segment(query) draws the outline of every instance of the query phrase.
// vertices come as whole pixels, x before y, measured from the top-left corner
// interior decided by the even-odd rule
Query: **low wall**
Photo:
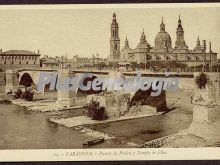
[[[185,90],[194,90],[194,78],[179,78],[179,88]]]

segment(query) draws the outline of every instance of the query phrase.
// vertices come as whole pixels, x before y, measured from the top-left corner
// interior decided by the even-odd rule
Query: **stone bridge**
[[[29,87],[34,84],[38,84],[39,78],[40,73],[43,72],[54,74],[52,73],[58,73],[58,76],[62,78],[69,77],[81,76],[81,75],[86,73],[90,73],[94,76],[92,79],[97,78],[95,77],[112,78],[114,79],[118,77],[128,78],[135,77],[137,76],[137,72],[124,72],[120,73],[118,72],[96,71],[83,71],[77,70],[71,71],[63,69],[64,70],[57,70],[41,69],[35,70],[37,69],[23,69],[18,71],[8,70],[6,72],[6,85],[5,90],[6,92],[12,90],[12,91],[16,90],[17,86],[19,85],[23,85],[27,87]],[[179,83],[179,87],[185,89],[192,89],[194,88],[193,83],[193,79],[194,75],[193,74],[183,73],[182,74],[172,73],[172,75],[168,76],[165,75],[165,73],[141,73],[142,78],[143,77],[167,77],[165,78],[179,77],[180,79]],[[139,104],[147,104],[147,102],[154,102],[154,103],[162,101],[161,105],[162,104],[166,103],[166,98],[165,91],[162,91],[161,95],[157,97],[153,97],[153,100],[150,96],[149,90],[146,94],[139,90],[140,91],[134,92],[130,91],[130,93],[132,97],[132,101],[136,103],[137,102],[141,100],[143,101]],[[64,91],[58,90],[57,93],[57,101],[61,104],[65,105],[70,106],[74,105],[74,100],[76,96],[79,92],[84,92],[76,88],[76,91]],[[85,93],[89,94],[93,94],[98,92],[96,91],[90,91]],[[47,84],[44,89],[46,92],[46,88],[48,88],[50,84]],[[151,105],[155,107],[155,104]],[[98,93],[100,93],[99,90]]]

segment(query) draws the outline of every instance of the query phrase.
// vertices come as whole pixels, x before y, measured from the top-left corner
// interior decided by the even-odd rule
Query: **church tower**
[[[118,60],[119,60],[120,56],[120,44],[119,31],[119,27],[116,19],[116,15],[114,12],[111,26],[111,31],[110,46],[110,59],[111,61]]]
[[[176,47],[185,47],[186,45],[185,46],[184,36],[184,32],[181,21],[180,16],[179,14],[178,26],[176,30],[176,34],[177,38],[175,44]]]

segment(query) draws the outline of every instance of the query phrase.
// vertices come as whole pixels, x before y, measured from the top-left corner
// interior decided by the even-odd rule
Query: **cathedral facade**
[[[179,15],[178,24],[176,30],[176,38],[175,45],[176,46],[172,47],[172,41],[170,35],[166,31],[164,22],[163,17],[160,26],[160,30],[157,34],[155,38],[154,46],[152,46],[147,42],[144,30],[141,34],[140,40],[136,48],[132,49],[130,48],[128,39],[126,38],[123,48],[120,50],[119,26],[116,19],[116,15],[114,12],[111,27],[110,51],[110,61],[117,61],[134,62],[138,64],[143,63],[149,61],[155,61],[155,62],[159,61],[161,62],[174,61],[186,64],[189,66],[195,66],[202,65],[206,60],[206,65],[208,66],[217,64],[217,54],[211,50],[211,43],[209,43],[209,53],[206,52],[206,45],[205,47],[201,45],[199,36],[195,44],[195,48],[193,50],[189,50],[187,45],[184,39],[184,31],[181,19]]]

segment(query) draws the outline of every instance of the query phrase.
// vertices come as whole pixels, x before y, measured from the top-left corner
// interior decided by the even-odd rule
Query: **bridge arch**
[[[161,111],[166,111],[168,110],[166,102],[166,91],[164,90],[162,90],[161,94],[158,96],[151,96],[151,92],[153,91],[151,87],[150,89],[149,89],[145,91],[144,91],[140,89],[136,92],[133,93],[130,102],[130,106],[139,105],[146,105],[156,108],[156,109],[158,112]]]
[[[76,96],[84,96],[92,94],[98,94],[102,92],[102,90],[95,91],[91,89],[87,91],[84,91],[82,90],[78,87],[76,90]],[[82,83],[86,86],[89,81],[91,81],[91,82],[98,77],[97,76],[97,75],[92,74],[92,77],[86,77]],[[98,87],[101,87],[102,89],[102,84]]]
[[[34,83],[33,79],[29,73],[26,72],[22,74],[19,78],[19,85],[23,85],[27,87],[29,87]]]

